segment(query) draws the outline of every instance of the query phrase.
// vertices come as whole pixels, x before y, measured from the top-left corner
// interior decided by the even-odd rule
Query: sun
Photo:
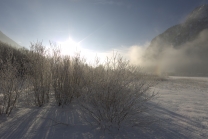
[[[57,41],[57,42],[60,46],[62,56],[63,55],[68,55],[72,56],[77,52],[78,52],[80,48],[79,43],[78,43],[75,41],[70,37],[68,37],[68,39],[64,41]]]
[[[96,56],[100,55],[99,54],[92,50],[84,48],[81,45],[81,43],[75,41],[70,37],[68,37],[68,39],[64,41],[60,41],[56,42],[60,45],[61,53],[63,55],[68,55],[73,57],[74,56],[78,53],[85,59],[86,59],[86,62],[91,63],[93,63],[95,60]]]

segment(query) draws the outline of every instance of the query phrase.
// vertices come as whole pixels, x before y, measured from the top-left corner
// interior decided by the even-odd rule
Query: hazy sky
[[[206,3],[208,4],[208,0],[0,0],[0,30],[15,41],[21,45],[28,47],[30,43],[39,40],[44,42],[53,41],[58,41],[60,42],[65,41],[69,38],[75,42],[80,42],[80,44],[83,48],[104,51],[102,50],[118,49],[122,47],[129,47],[133,45],[143,45],[146,43],[151,41],[154,37],[174,25],[183,22],[188,13],[189,13],[196,7]]]

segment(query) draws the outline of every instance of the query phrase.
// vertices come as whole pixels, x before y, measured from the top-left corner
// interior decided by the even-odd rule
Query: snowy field
[[[0,117],[0,139],[86,139],[91,138],[96,139],[107,138],[111,138],[144,139],[208,139],[208,78],[184,77],[168,77],[166,80],[161,82],[156,86],[151,89],[160,94],[150,103],[151,109],[150,113],[154,114],[158,120],[148,128],[145,129],[141,128],[122,128],[118,131],[109,132],[107,131],[102,131],[97,128],[92,126],[87,123],[80,117],[80,113],[75,104],[68,107],[60,108],[51,103],[41,108],[33,107],[25,105],[23,106],[18,106],[9,117]]]

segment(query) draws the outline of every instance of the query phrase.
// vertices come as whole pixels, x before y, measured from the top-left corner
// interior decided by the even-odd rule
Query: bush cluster
[[[11,49],[8,51],[9,55],[6,59],[1,59],[1,61],[5,61],[1,64],[0,81],[1,94],[0,99],[0,113],[9,115],[17,102],[18,98],[21,94],[27,94],[28,102],[40,107],[49,102],[50,98],[54,96],[56,104],[59,106],[69,105],[73,101],[77,102],[82,113],[82,117],[91,124],[99,125],[103,129],[120,128],[121,125],[138,126],[143,122],[142,115],[147,109],[146,104],[155,94],[149,90],[156,83],[155,76],[151,76],[141,72],[141,70],[137,67],[130,65],[128,61],[115,53],[111,58],[107,58],[104,63],[100,63],[98,59],[95,58],[95,65],[89,65],[81,58],[80,54],[76,54],[74,57],[61,55],[60,49],[52,44],[53,48],[52,51],[47,50],[41,42],[31,43],[31,47],[30,50],[21,50],[22,57],[17,57]],[[28,94],[23,91],[25,90],[29,90]],[[22,63],[18,64],[20,60]],[[20,64],[22,67],[18,68]],[[20,69],[26,69],[24,70],[18,70]]]

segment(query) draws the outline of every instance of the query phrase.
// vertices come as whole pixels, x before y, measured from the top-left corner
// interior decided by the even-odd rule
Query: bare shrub
[[[81,59],[80,53],[78,53],[73,57],[72,62],[72,82],[70,83],[72,83],[71,87],[72,85],[74,97],[78,98],[79,97],[80,97],[82,92],[82,88],[85,87],[86,84],[84,78],[85,80],[84,75],[85,77],[84,71],[85,65],[84,67],[85,63],[85,60],[83,59]]]
[[[10,50],[7,55],[8,55],[5,62],[0,64],[1,68],[0,75],[0,114],[5,114],[8,116],[9,116],[16,104],[21,91],[23,86],[24,80],[22,77],[20,77],[18,70],[18,64],[14,56],[13,57],[13,52],[14,51]]]
[[[52,72],[53,86],[55,95],[55,99],[58,105],[60,106],[68,103],[71,102],[72,98],[73,98],[73,94],[72,89],[70,85],[71,79],[70,70],[71,66],[70,59],[69,57],[65,57],[56,62],[52,68]]]
[[[51,73],[50,62],[47,53],[48,52],[41,42],[36,42],[38,43],[31,43],[30,51],[28,54],[29,59],[30,61],[28,67],[29,69],[30,67],[29,79],[34,96],[34,104],[40,107],[44,104],[48,102],[49,102],[49,97],[51,81]]]
[[[84,118],[92,124],[98,125],[103,129],[108,129],[115,128],[119,129],[121,125],[138,126],[145,125],[151,121],[144,122],[144,118],[142,118],[142,114],[146,112],[147,108],[145,104],[152,98],[155,96],[154,92],[150,92],[150,88],[155,84],[155,80],[151,79],[151,76],[148,76],[138,70],[138,68],[129,65],[129,62],[125,60],[117,55],[114,55],[111,59],[107,59],[105,63],[101,66],[98,60],[96,66],[89,69],[88,68],[88,72],[84,78],[89,81],[87,86],[85,86],[84,92],[80,98],[79,102],[82,112]]]
[[[80,90],[83,86],[82,76],[82,67],[83,63],[81,59],[79,54],[73,57],[67,56],[61,56],[59,48],[58,50],[56,46],[53,51],[53,56],[51,64],[52,73],[52,77],[53,81],[52,85],[54,89],[55,97],[56,102],[58,106],[63,106],[63,105],[71,103],[74,98],[78,98],[80,95]]]

